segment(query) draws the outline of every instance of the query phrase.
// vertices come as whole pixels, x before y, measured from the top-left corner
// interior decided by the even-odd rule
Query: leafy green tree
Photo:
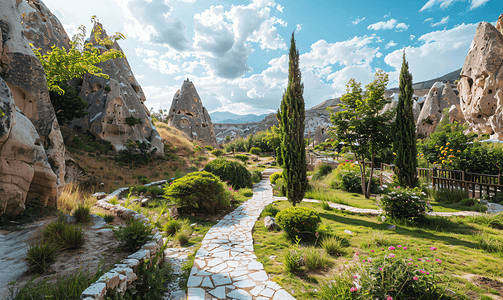
[[[64,81],[56,84],[65,92],[61,94],[55,91],[49,91],[50,100],[53,105],[56,115],[59,124],[67,124],[75,118],[80,118],[84,116],[89,113],[85,110],[90,106],[87,102],[82,100],[82,99],[78,94],[77,90],[72,87],[68,85]]]
[[[283,174],[286,190],[286,196],[293,206],[301,202],[305,194],[308,184],[306,172],[307,171],[306,160],[304,135],[305,123],[305,106],[303,96],[303,90],[304,86],[301,82],[301,74],[299,64],[299,54],[295,44],[294,33],[292,33],[291,44],[289,54],[289,67],[288,84],[282,100],[279,115],[279,120],[281,131],[281,153],[284,167]]]
[[[395,154],[395,173],[400,186],[407,186],[414,189],[417,183],[417,156],[415,130],[416,130],[412,108],[413,105],[412,98],[414,91],[412,87],[412,76],[409,70],[408,64],[405,58],[405,51],[403,54],[403,61],[399,79],[399,99],[396,112],[396,118],[394,124],[394,136],[393,151]]]
[[[361,84],[352,79],[347,83],[347,93],[341,97],[341,110],[334,114],[332,110],[330,119],[333,125],[333,132],[338,140],[344,143],[346,147],[354,153],[355,157],[359,164],[361,175],[362,194],[368,199],[370,196],[370,190],[376,153],[381,149],[388,148],[391,146],[391,121],[395,111],[389,111],[383,114],[379,113],[389,101],[384,97],[384,93],[388,80],[388,75],[380,69],[376,74],[373,82],[367,85],[365,91],[362,90]],[[370,158],[371,162],[370,167],[370,177],[367,183],[365,158]]]

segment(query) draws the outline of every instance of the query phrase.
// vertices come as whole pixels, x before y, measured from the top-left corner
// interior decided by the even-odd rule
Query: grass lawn
[[[323,210],[318,203],[302,203],[298,206],[308,207],[318,212],[329,234],[347,239],[349,245],[341,256],[331,258],[336,263],[331,267],[310,271],[302,270],[294,274],[287,273],[282,262],[287,249],[291,249],[295,246],[282,231],[270,232],[265,229],[262,217],[255,225],[253,236],[255,242],[254,249],[258,258],[264,265],[266,272],[278,283],[298,299],[319,299],[316,294],[321,282],[333,279],[333,275],[338,273],[349,264],[358,264],[364,260],[373,259],[391,253],[388,246],[395,246],[396,259],[412,259],[417,262],[419,258],[424,262],[427,258],[437,270],[443,285],[458,294],[454,299],[478,299],[485,294],[503,298],[503,241],[502,236],[503,230],[489,227],[489,217],[428,217],[424,223],[415,226],[397,225],[395,230],[387,230],[388,223],[383,223],[376,217],[344,213],[336,210]],[[285,201],[278,201],[273,205],[281,210],[292,205]],[[312,246],[301,242],[300,248]],[[441,264],[434,263],[436,259],[441,259]],[[344,230],[349,230],[353,234],[346,234]],[[476,279],[481,275],[484,279]],[[433,246],[437,250],[430,250]]]

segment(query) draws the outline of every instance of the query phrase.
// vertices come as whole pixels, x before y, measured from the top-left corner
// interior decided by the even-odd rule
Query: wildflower
[[[427,272],[426,271],[426,275],[429,275],[431,273]]]
[[[374,252],[373,248],[371,251],[372,252]]]
[[[417,277],[413,277],[413,281],[414,280],[416,281],[420,279]]]
[[[433,251],[438,249],[435,247],[430,247],[430,250],[434,250]]]
[[[358,290],[358,288],[357,287],[353,287],[349,290],[352,292],[354,292]]]
[[[395,247],[393,246],[391,246],[387,249],[390,250],[395,250]]]
[[[357,275],[354,275],[353,278],[357,279],[358,278]]]
[[[456,151],[459,153],[462,151],[458,150]]]
[[[419,270],[420,273],[424,274],[426,272],[423,270]]]
[[[418,258],[418,261],[421,261],[421,258]]]
[[[388,300],[393,300],[393,297],[389,296],[385,299]]]
[[[389,254],[389,257],[394,258],[396,256],[393,254]]]
[[[407,250],[407,247],[403,247],[403,250]]]
[[[410,258],[409,257],[409,261],[412,261],[414,259]]]
[[[359,252],[356,252],[355,255],[359,255]]]
[[[381,248],[381,251],[384,251],[384,248]]]
[[[381,271],[382,271],[382,268],[379,267],[378,269]]]
[[[409,262],[408,265],[412,265],[413,264]]]

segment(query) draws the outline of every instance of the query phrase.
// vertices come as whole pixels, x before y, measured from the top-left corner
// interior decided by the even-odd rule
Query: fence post
[[[437,168],[435,167],[433,167],[432,172],[432,184],[433,188],[436,188],[436,182],[435,177],[437,177]]]

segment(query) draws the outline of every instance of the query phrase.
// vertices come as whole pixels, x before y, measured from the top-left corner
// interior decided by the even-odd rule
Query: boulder
[[[277,228],[278,226],[274,217],[268,216],[267,215],[264,219],[264,224],[267,229],[271,231]]]
[[[498,19],[497,25],[499,30],[491,24],[486,22],[481,22],[478,26],[463,67],[461,73],[461,78],[458,84],[458,88],[460,95],[461,110],[467,123],[470,125],[470,130],[477,133],[490,134],[492,139],[496,139],[503,140],[503,119],[501,103],[503,99],[503,72],[501,69],[501,63],[503,59],[503,36],[500,31],[502,27],[503,19],[503,14]]]
[[[65,184],[64,177],[65,173],[64,148],[63,140],[53,107],[50,103],[45,73],[40,63],[29,46],[29,42],[24,35],[25,30],[21,24],[22,12],[28,9],[26,2],[13,0],[0,0],[0,74],[3,79],[0,84],[0,88],[2,108],[5,114],[2,118],[2,149],[0,173],[4,197],[1,197],[3,213],[14,215],[24,209],[24,205],[32,199],[39,198],[40,202],[47,206],[55,206],[62,189]],[[15,208],[10,204],[4,203],[15,203]]]
[[[85,117],[72,121],[72,125],[79,125],[83,130],[88,130],[98,138],[111,142],[117,151],[126,149],[127,140],[137,141],[137,140],[150,142],[152,148],[157,148],[156,155],[164,156],[164,145],[159,134],[151,121],[150,114],[144,103],[146,99],[140,84],[136,81],[126,57],[105,61],[96,65],[101,68],[103,73],[109,75],[111,79],[106,79],[89,74],[84,75],[79,96],[91,105],[88,109],[89,114]],[[98,44],[94,38],[94,32],[90,41],[104,52],[109,49],[122,50],[116,41],[111,45],[103,46]],[[131,126],[126,123],[127,117],[133,117],[140,120],[140,124]],[[103,39],[109,37],[103,29],[100,37]]]
[[[217,142],[210,116],[209,115],[201,100],[193,83],[187,79],[183,83],[180,89],[174,95],[169,114],[169,120],[168,125],[177,129],[185,135],[189,140],[201,143],[205,145],[217,146]]]

